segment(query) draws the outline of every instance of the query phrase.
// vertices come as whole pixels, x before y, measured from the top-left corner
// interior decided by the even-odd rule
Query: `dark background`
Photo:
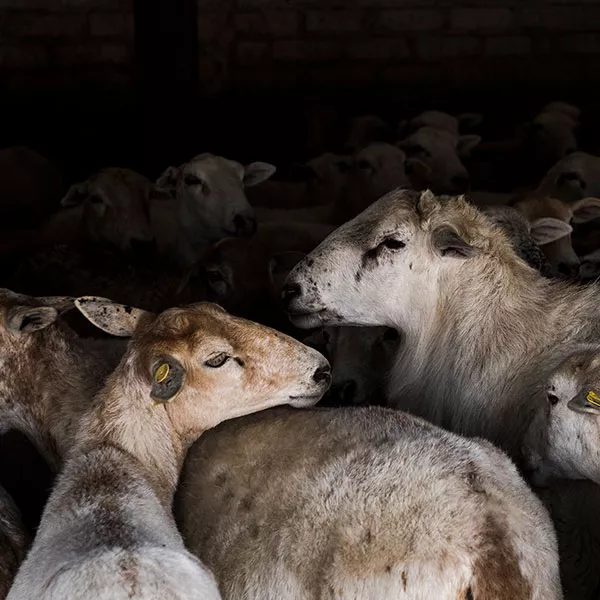
[[[161,0],[1,0],[0,5],[0,90],[3,145],[28,144],[57,161],[64,172],[67,184],[102,166],[129,166],[152,176],[169,165],[206,150],[243,160],[269,160],[279,164],[330,149],[341,139],[346,118],[353,114],[376,113],[396,121],[424,109],[485,112],[483,135],[489,139],[509,133],[511,126],[549,100],[568,100],[583,107],[583,147],[593,146],[599,119],[596,108],[598,66],[600,55],[600,2],[591,0]],[[315,113],[327,135],[316,136]]]

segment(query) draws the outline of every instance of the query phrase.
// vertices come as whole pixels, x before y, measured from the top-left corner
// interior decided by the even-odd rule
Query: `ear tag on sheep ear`
[[[185,380],[185,371],[182,365],[175,359],[169,356],[168,360],[159,364],[154,373],[151,393],[150,395],[156,405],[170,402],[181,389]]]
[[[168,376],[170,371],[170,367],[167,363],[163,363],[156,371],[154,378],[157,384],[162,384]]]
[[[600,396],[599,396],[593,391],[589,391],[586,397],[587,402],[595,406],[600,408]]]
[[[600,395],[591,389],[587,393],[584,389],[570,400],[567,404],[567,407],[574,412],[592,414],[597,416],[600,412]]]

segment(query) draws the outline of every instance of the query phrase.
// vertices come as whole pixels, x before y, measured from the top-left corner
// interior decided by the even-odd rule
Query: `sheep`
[[[84,181],[73,185],[61,201],[61,206],[66,209],[70,209],[49,225],[48,237],[59,242],[71,241],[72,237],[60,230],[68,223],[75,236],[87,243],[106,245],[124,251],[154,244],[154,236],[149,219],[149,204],[157,193],[156,187],[149,179],[134,171],[122,168],[105,168],[94,174]]]
[[[581,114],[581,110],[577,106],[561,101],[552,101],[544,106],[541,111],[543,113],[562,113],[568,116],[576,123],[579,119]]]
[[[520,463],[521,440],[537,406],[543,402],[543,389],[548,377],[572,345],[595,339],[599,314],[595,286],[577,287],[543,277],[517,256],[505,234],[463,197],[437,197],[430,191],[397,190],[387,195],[351,221],[336,230],[292,270],[281,294],[292,323],[299,328],[339,325],[388,326],[403,332],[404,340],[393,366],[387,393],[388,403],[467,436],[481,436],[499,445]]]
[[[2,371],[5,375],[0,382],[0,432],[5,433],[10,429],[15,429],[26,435],[53,471],[58,471],[63,457],[71,446],[79,420],[88,407],[92,397],[102,386],[107,375],[118,363],[125,349],[122,340],[80,340],[61,318],[73,307],[73,299],[66,297],[33,298],[0,288],[0,334]]]
[[[124,357],[81,421],[67,460],[51,494],[30,552],[17,574],[7,600],[88,597],[111,599],[130,598],[221,598],[214,577],[201,562],[186,550],[171,514],[171,504],[187,448],[206,430],[225,420],[284,403],[299,407],[311,406],[326,392],[330,379],[328,362],[318,352],[267,328],[233,317],[216,305],[198,304],[169,310],[157,315],[100,298],[86,297],[77,299],[76,306],[94,325],[113,335],[132,338]]]
[[[401,134],[410,134],[418,130],[423,127],[431,127],[440,130],[447,131],[457,138],[460,136],[460,131],[461,127],[474,128],[481,124],[483,117],[480,113],[466,113],[455,116],[444,112],[433,110],[429,110],[421,113],[409,121],[405,121],[401,122],[398,129]]]
[[[151,218],[161,253],[174,257],[182,268],[188,267],[198,259],[208,244],[227,236],[252,235],[256,229],[256,221],[253,209],[248,202],[244,189],[256,185],[269,178],[275,171],[275,167],[267,163],[255,162],[245,166],[237,162],[205,152],[180,166],[167,168],[157,180],[157,186],[172,194],[174,202],[155,202],[151,207]]]
[[[291,269],[304,255],[315,247],[333,230],[333,226],[298,223],[277,225],[267,224],[260,225],[256,235],[251,238],[226,238],[213,245],[193,268],[189,270],[180,287],[180,296],[189,301],[204,297],[218,303],[234,314],[283,330],[289,330],[290,324],[280,307],[279,298],[280,289],[284,278]]]
[[[272,410],[224,424],[204,435],[189,451],[175,502],[175,513],[187,546],[213,570],[225,600],[312,600],[316,598],[379,600],[395,598],[444,600],[468,598],[548,600],[561,598],[555,535],[549,517],[539,501],[520,478],[510,459],[486,441],[461,438],[410,415],[378,407],[359,407],[350,409]]]
[[[565,156],[550,168],[535,190],[535,195],[542,196],[551,196],[570,203],[586,197],[600,197],[600,157],[577,151]]]
[[[401,339],[401,334],[394,329],[383,327],[326,327],[315,334],[304,339],[304,343],[318,348],[322,346],[332,366],[332,386],[322,405],[349,406],[382,404],[384,399],[385,381]]]
[[[555,372],[548,381],[546,390],[547,400],[538,410],[531,423],[523,443],[528,473],[538,493],[548,508],[555,523],[558,535],[561,560],[561,573],[566,599],[591,600],[597,598],[600,587],[597,565],[600,554],[600,521],[597,517],[595,508],[600,500],[600,456],[597,449],[600,433],[599,418],[600,412],[596,400],[600,391],[600,346],[596,344],[573,353]],[[569,481],[564,478],[575,479],[580,481]]]
[[[555,198],[530,196],[515,203],[514,207],[526,216],[531,225],[531,235],[535,242],[541,247],[549,261],[557,271],[567,275],[576,275],[579,271],[580,261],[572,246],[571,239],[572,227],[570,223],[577,224],[586,223],[600,217],[600,200],[596,198],[585,198],[570,205]]]
[[[373,143],[382,142],[388,142],[392,141],[393,133],[389,124],[377,115],[367,115],[352,118],[350,122],[350,129],[344,145],[344,150],[349,153],[356,153]]]
[[[560,235],[564,226],[562,220],[555,224],[553,219],[548,221],[539,220],[535,228],[531,225],[523,214],[514,208],[506,206],[489,206],[482,209],[483,213],[487,215],[493,222],[502,228],[508,237],[515,251],[526,263],[546,277],[556,277],[559,273],[549,261],[538,243],[552,241],[552,236]],[[554,229],[547,225],[555,225]],[[544,233],[545,237],[540,236]]]
[[[20,512],[12,498],[2,486],[0,486],[0,599],[5,600],[20,564],[24,559],[28,548],[31,542],[30,537],[22,522]]]
[[[346,172],[343,188],[337,187],[338,193],[333,194],[332,204],[297,210],[277,210],[257,208],[256,212],[259,222],[272,223],[278,222],[289,223],[306,222],[326,224],[340,224],[353,217],[385,193],[399,186],[404,186],[409,183],[405,169],[406,156],[402,150],[390,144],[379,142],[368,145],[353,156],[351,169]]]
[[[255,207],[265,207],[271,209],[287,210],[322,205],[334,205],[339,202],[339,198],[344,190],[347,176],[352,167],[352,160],[350,156],[331,153],[323,153],[298,166],[294,170],[300,177],[300,181],[279,181],[267,180],[256,186],[248,188],[246,194],[251,205]]]
[[[397,144],[406,153],[407,157],[405,169],[415,189],[429,188],[438,193],[461,193],[467,191],[470,185],[469,173],[461,161],[461,157],[467,156],[474,147],[481,141],[481,137],[477,135],[467,135],[456,137],[448,131],[427,127],[422,127]]]

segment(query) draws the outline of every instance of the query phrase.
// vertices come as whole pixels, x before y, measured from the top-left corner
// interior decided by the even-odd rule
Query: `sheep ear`
[[[88,189],[86,183],[79,183],[71,186],[66,195],[62,199],[60,203],[62,207],[67,208],[72,208],[80,205],[85,201],[88,196]]]
[[[531,224],[531,237],[538,246],[543,246],[568,236],[572,231],[572,226],[562,220],[550,217],[545,217],[534,220]]]
[[[59,318],[59,313],[57,309],[49,306],[34,307],[28,306],[15,306],[8,311],[6,319],[6,326],[9,331],[16,334],[26,334],[41,330],[46,328],[55,322]]]
[[[459,123],[460,128],[473,129],[477,127],[482,123],[483,119],[483,115],[480,113],[465,113],[457,115]]]
[[[467,135],[463,135],[459,137],[457,145],[457,152],[460,157],[468,157],[473,149],[480,144],[482,140],[481,136],[473,134],[469,134]]]
[[[443,256],[448,256],[458,258],[469,258],[477,254],[477,249],[464,240],[456,231],[448,227],[441,227],[432,232],[432,242],[435,249]]]
[[[569,401],[567,405],[569,409],[575,412],[600,415],[600,393],[591,389],[584,389]]]
[[[244,167],[244,186],[249,187],[254,186],[270,178],[276,172],[276,167],[271,164],[263,162],[254,162]]]
[[[170,402],[179,392],[185,383],[186,373],[185,369],[179,361],[173,357],[169,356],[161,359],[154,369],[152,387],[150,395],[156,404],[164,404]]]
[[[572,207],[573,217],[572,222],[577,224],[584,223],[600,218],[600,198],[588,197],[575,202]]]
[[[156,185],[158,189],[165,190],[173,190],[176,186],[177,179],[179,172],[179,168],[172,166],[170,166],[160,175],[156,181]]]
[[[120,337],[131,337],[134,333],[136,328],[143,318],[153,316],[153,313],[126,305],[120,304],[108,299],[92,296],[86,296],[75,299],[75,305],[82,314],[93,324],[100,329],[112,335]]]

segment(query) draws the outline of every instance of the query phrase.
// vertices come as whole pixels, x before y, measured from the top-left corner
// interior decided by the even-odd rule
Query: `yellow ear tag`
[[[163,363],[157,370],[155,374],[155,379],[156,383],[160,384],[164,382],[168,376],[170,371],[170,367],[167,363]]]
[[[600,398],[595,392],[591,391],[587,394],[586,400],[591,404],[597,407],[600,407]]]

